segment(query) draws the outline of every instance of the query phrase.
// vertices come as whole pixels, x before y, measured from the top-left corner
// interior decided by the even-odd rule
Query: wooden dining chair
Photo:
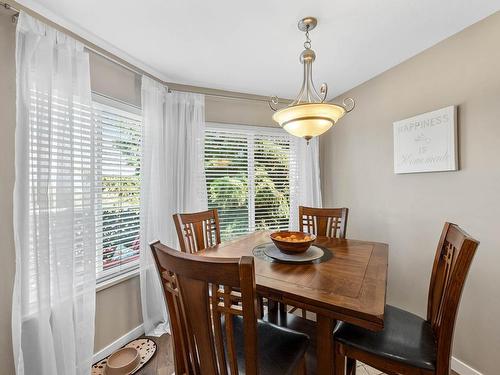
[[[323,236],[335,238],[346,238],[346,233],[348,212],[348,208],[316,208],[299,206],[299,229],[300,231],[314,234],[318,236]]]
[[[214,246],[221,243],[220,227],[219,222],[219,218],[217,209],[213,209],[207,211],[192,213],[174,214],[173,216],[180,245],[181,251],[188,253],[194,253],[203,250],[208,247]]]
[[[318,208],[299,206],[299,231],[314,234],[318,236],[324,236],[344,239],[346,235],[348,208]],[[272,306],[269,314],[275,321],[278,307],[281,315],[284,315],[288,309],[286,305],[279,303],[279,308],[275,303],[271,302],[270,305]],[[306,310],[302,309],[301,313],[303,318],[306,318],[307,314]],[[293,307],[288,311],[292,313],[300,309],[295,307]]]
[[[309,342],[308,336],[257,319],[256,287],[253,257],[246,256],[239,258],[212,258],[178,252],[156,241],[151,246],[162,283],[170,319],[174,351],[175,373],[190,375],[232,375],[243,373],[248,375],[305,374],[305,355]]]
[[[457,312],[466,277],[479,242],[472,238],[455,224],[445,223],[437,249],[429,287],[427,313],[427,320],[395,307],[387,305],[384,314],[384,331],[373,332],[343,322],[338,325],[334,335],[335,367],[337,375],[343,374],[345,369],[348,375],[356,375],[356,359],[389,374],[449,375],[453,334]]]
[[[195,213],[173,214],[175,224],[181,251],[192,254],[221,243],[219,218],[217,209]],[[259,303],[260,317],[264,316],[264,300],[260,296],[258,300]]]

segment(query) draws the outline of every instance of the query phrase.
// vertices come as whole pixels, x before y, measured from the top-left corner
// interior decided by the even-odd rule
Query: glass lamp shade
[[[273,120],[275,121],[289,133],[295,136],[305,138],[307,141],[313,137],[321,135],[328,130],[341,118],[345,115],[346,109],[339,105],[323,103],[305,103],[284,108],[274,113]]]

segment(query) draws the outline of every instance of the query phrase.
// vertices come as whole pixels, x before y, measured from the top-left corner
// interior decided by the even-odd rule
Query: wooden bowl
[[[108,358],[104,372],[105,375],[125,375],[129,374],[139,366],[141,358],[140,359],[139,351],[135,348],[130,347],[126,347],[116,351]]]
[[[270,235],[272,240],[278,249],[286,253],[301,253],[307,251],[316,238],[314,234],[292,231],[278,231],[280,232],[275,232]],[[306,239],[307,236],[310,239]]]

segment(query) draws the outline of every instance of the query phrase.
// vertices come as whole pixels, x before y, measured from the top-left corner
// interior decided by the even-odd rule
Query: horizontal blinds
[[[255,219],[255,229],[259,230],[276,229],[287,229],[289,225],[290,195],[290,180],[289,176],[290,156],[290,138],[285,135],[281,136],[267,135],[256,135],[254,139],[254,159],[255,187],[254,191]]]
[[[140,168],[141,136],[141,118],[133,113],[93,101],[93,115],[96,132],[95,148],[96,152],[96,171],[98,198],[96,210],[97,244],[97,263],[98,278],[102,280],[117,273],[124,272],[137,263],[140,246],[139,240],[140,228]]]
[[[237,127],[230,130],[207,127],[205,139],[205,167],[209,209],[217,208],[219,212],[222,238],[229,239],[255,230],[288,228],[290,200],[289,175],[290,166],[294,156],[289,136],[285,134],[259,134],[259,129],[238,131]]]
[[[221,132],[207,129],[205,135],[205,168],[209,209],[218,208],[222,235],[224,240],[249,232],[249,211],[248,188],[249,167],[248,152],[248,139],[246,135],[242,134]]]

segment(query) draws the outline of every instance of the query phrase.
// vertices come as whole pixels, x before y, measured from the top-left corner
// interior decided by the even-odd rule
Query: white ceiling
[[[69,28],[99,45],[126,58],[166,80],[181,83],[265,95],[276,95],[290,98],[295,96],[301,82],[301,66],[298,59],[305,36],[296,29],[297,20],[305,16],[316,16],[320,24],[311,34],[313,48],[318,56],[314,65],[314,78],[317,86],[324,81],[329,84],[331,98],[373,77],[500,9],[500,0],[292,0],[143,0],[139,1],[121,0],[18,0],[24,5]]]

